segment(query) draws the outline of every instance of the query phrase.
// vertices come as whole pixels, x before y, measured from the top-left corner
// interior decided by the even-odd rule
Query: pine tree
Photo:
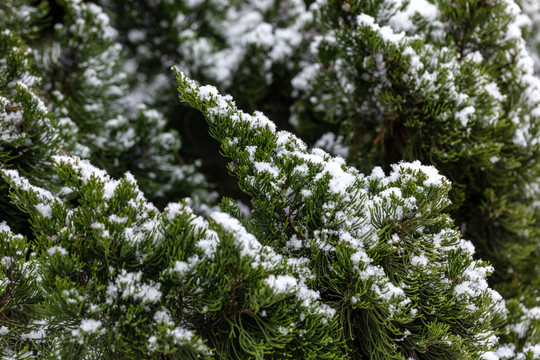
[[[53,185],[50,172],[50,157],[72,148],[74,142],[73,123],[67,119],[58,120],[47,107],[46,101],[40,94],[42,79],[35,69],[32,52],[21,36],[28,40],[36,36],[36,24],[46,9],[42,4],[38,9],[20,2],[18,7],[10,3],[0,6],[0,59],[0,119],[1,142],[0,147],[0,167],[17,168],[21,173],[39,183]],[[16,233],[23,231],[27,234],[27,225],[23,214],[9,203],[7,193],[8,185],[0,180],[0,216],[2,220],[7,221]],[[12,14],[22,14],[25,9],[25,17]]]
[[[214,212],[208,221],[196,216],[186,203],[170,203],[162,213],[144,198],[131,174],[114,181],[103,171],[76,157],[58,156],[54,158],[56,170],[71,190],[76,201],[64,201],[41,188],[33,186],[15,170],[2,170],[3,175],[13,188],[11,195],[14,203],[29,213],[36,238],[36,250],[44,301],[36,305],[41,317],[37,330],[50,345],[37,354],[40,358],[58,359],[213,358],[295,358],[340,359],[340,345],[333,309],[319,302],[317,293],[307,288],[306,284],[312,276],[302,263],[278,255],[270,248],[262,245],[238,221],[225,213]]]
[[[448,0],[373,1],[369,0],[169,1],[50,0],[63,14],[52,35],[47,32],[48,10],[45,2],[18,0],[0,4],[0,224],[0,356],[4,358],[233,358],[478,359],[497,360],[540,359],[539,247],[540,224],[539,105],[537,4],[529,0]],[[222,199],[220,213],[205,206],[215,200],[199,168],[219,182],[221,192],[228,180],[210,174],[220,167],[216,151],[201,134],[207,130],[199,110],[206,119],[241,189],[252,202],[249,210],[232,199]],[[234,96],[221,97],[214,87],[201,87],[178,71],[181,99],[195,109],[178,104],[170,67],[177,64],[188,75]],[[296,131],[313,149],[291,134],[275,127]],[[181,151],[179,134],[171,126],[182,132],[184,145]]]
[[[534,260],[526,260],[535,254],[538,230],[530,206],[539,195],[530,188],[538,178],[538,121],[536,114],[539,101],[535,94],[540,83],[534,75],[516,19],[519,9],[512,2],[436,2],[413,1],[400,7],[392,2],[352,2],[342,6],[336,2],[321,5],[317,10],[324,31],[315,41],[313,48],[316,61],[295,80],[307,100],[316,96],[320,115],[338,123],[349,136],[351,155],[361,167],[386,166],[400,159],[416,159],[433,164],[452,180],[453,213],[464,234],[474,242],[481,257],[491,261],[496,269],[494,283],[510,283],[516,276],[521,283],[537,285],[538,272]],[[505,289],[510,294],[516,290]],[[316,70],[317,76],[310,76]]]
[[[534,62],[534,67],[537,74],[540,72],[540,37],[539,33],[540,25],[540,4],[534,1],[528,0],[519,0],[515,2],[520,6],[522,13],[517,19],[517,20],[524,33],[524,38],[527,43],[527,49]]]
[[[533,96],[536,85],[520,33],[526,28],[531,48],[535,46],[535,5],[528,1],[519,2],[534,21],[529,21],[511,1],[440,2],[414,1],[320,1],[313,3],[309,12],[302,2],[272,1],[263,6],[254,2],[224,4],[211,2],[157,2],[144,8],[139,4],[102,1],[114,13],[127,12],[128,16],[117,19],[125,40],[143,69],[156,73],[157,65],[149,53],[158,52],[162,69],[168,68],[177,56],[179,66],[197,79],[211,83],[234,96],[240,107],[250,110],[263,109],[284,126],[288,117],[302,137],[328,150],[338,151],[366,173],[378,165],[386,169],[400,159],[420,161],[434,165],[452,180],[452,215],[478,249],[480,257],[492,261],[497,271],[492,279],[506,295],[519,297],[520,290],[511,285],[517,275],[520,284],[532,284],[538,279],[535,260],[526,260],[536,255],[537,218],[530,206],[538,197],[538,145],[535,141],[538,125],[536,119],[527,120],[535,106]],[[286,57],[274,58],[281,48]]]
[[[27,0],[0,4],[0,91],[0,169],[15,169],[34,183],[44,187],[65,201],[72,201],[69,190],[59,184],[57,176],[52,170],[51,156],[69,153],[85,153],[84,140],[92,134],[87,134],[88,128],[79,129],[69,116],[77,116],[76,111],[68,112],[63,106],[74,98],[92,101],[81,89],[69,88],[78,94],[69,93],[67,82],[64,95],[57,89],[53,90],[47,80],[54,76],[35,64],[34,56],[41,60],[41,53],[46,47],[39,39],[48,9],[45,2],[36,5]],[[46,338],[40,306],[45,299],[41,281],[42,273],[38,263],[41,254],[26,213],[9,201],[8,184],[0,178],[0,259],[0,318],[2,323],[0,329],[0,355],[4,358],[29,358],[36,354],[43,354],[51,340]],[[203,202],[212,201],[203,176],[199,174],[194,166],[180,166],[175,156],[180,145],[177,135],[173,132],[165,131],[166,121],[160,113],[140,105],[134,116],[133,125],[120,127],[113,135],[119,139],[134,131],[135,125],[145,153],[140,162],[147,168],[140,173],[152,178],[152,182],[147,181],[147,187],[158,198],[183,193]],[[92,48],[85,60],[98,68]],[[102,14],[97,18],[102,26],[101,31],[106,24],[106,16]],[[85,7],[86,12],[93,10],[99,16],[99,7]],[[96,91],[93,95],[98,102],[103,92]],[[89,26],[80,19],[76,23],[83,28]],[[29,47],[29,43],[38,46],[35,52]],[[97,51],[97,57],[110,54]],[[105,101],[104,106],[117,110]],[[73,14],[75,21],[79,14],[75,10]],[[76,2],[69,3],[76,8]],[[15,235],[21,232],[27,236]],[[90,16],[89,21],[97,21]],[[62,48],[56,43],[57,50]],[[94,161],[99,157],[94,154]],[[70,59],[63,57],[64,62]]]
[[[226,2],[213,0],[201,1],[172,1],[137,2],[101,0],[100,4],[107,10],[120,34],[120,41],[125,44],[146,86],[153,84],[159,89],[170,89],[171,83],[162,79],[173,64],[180,66],[188,73],[242,98],[250,108],[268,106],[268,97],[275,99],[272,92],[278,91],[283,96],[290,96],[286,91],[278,89],[277,85],[287,85],[292,75],[286,72],[296,72],[294,59],[297,48],[302,40],[301,25],[309,16],[304,2],[295,0],[265,1],[234,1]],[[170,92],[158,91],[156,101],[170,107]],[[279,106],[279,101],[273,101],[273,106]],[[158,97],[164,96],[165,100]]]
[[[24,1],[0,3],[0,107],[0,168],[8,168],[15,169],[38,184],[45,186],[56,192],[59,188],[52,173],[50,157],[72,148],[74,143],[73,123],[67,120],[60,121],[56,119],[46,105],[46,101],[40,94],[42,79],[36,71],[31,50],[26,43],[36,37],[39,30],[39,21],[47,10],[45,2],[34,8]],[[18,233],[31,235],[26,214],[22,212],[13,204],[9,202],[8,184],[0,178],[0,357],[7,359],[31,358],[34,351],[40,348],[39,338],[43,335],[34,330],[41,317],[35,306],[43,301],[39,283],[40,275],[37,266],[37,254],[33,251],[30,240]]]
[[[0,226],[0,253],[2,257],[0,261],[0,319],[1,323],[0,330],[0,358],[5,359],[19,359],[32,357],[33,351],[40,348],[40,341],[43,334],[34,330],[41,320],[41,317],[35,306],[44,300],[40,287],[36,253],[31,251],[28,240],[20,235],[15,235],[6,223],[2,222]]]
[[[184,156],[202,158],[202,170],[212,179],[219,182],[223,192],[230,196],[242,196],[235,184],[221,168],[226,168],[220,158],[215,156],[218,147],[209,136],[199,113],[179,104],[175,96],[174,77],[169,70],[172,65],[177,65],[193,77],[216,86],[221,90],[232,94],[243,108],[250,111],[261,110],[277,119],[284,119],[279,125],[292,129],[288,124],[289,108],[293,101],[290,95],[292,78],[300,69],[298,48],[303,39],[303,24],[311,16],[304,1],[292,0],[266,1],[231,1],[225,2],[217,0],[195,1],[120,1],[100,0],[99,2],[111,17],[112,24],[119,30],[119,40],[129,52],[130,66],[137,71],[136,82],[136,91],[171,119],[171,125],[183,134],[186,144],[181,151]],[[201,149],[201,141],[208,145]]]
[[[306,68],[293,81],[303,100],[296,104],[298,119],[310,122],[312,116],[338,124],[349,145],[349,159],[365,171],[378,164],[386,168],[398,160],[417,160],[434,165],[452,181],[451,210],[464,235],[474,243],[479,257],[490,261],[496,269],[491,281],[509,301],[509,308],[513,314],[506,330],[516,355],[538,343],[536,312],[540,304],[536,294],[539,283],[538,255],[539,215],[538,210],[539,148],[538,92],[540,84],[534,73],[521,33],[522,20],[517,5],[510,1],[412,1],[403,3],[358,1],[336,2],[318,2],[314,7],[319,30],[312,43],[313,57],[306,60]],[[315,111],[305,112],[310,105]]]
[[[501,310],[500,295],[488,287],[485,277],[493,270],[485,262],[473,259],[474,247],[459,234],[449,217],[441,212],[449,203],[447,195],[451,185],[433,167],[423,166],[419,162],[395,164],[387,177],[379,166],[367,177],[354,168],[346,166],[342,158],[331,156],[319,149],[308,152],[304,143],[289,132],[277,131],[275,125],[259,111],[249,115],[237,109],[230,96],[222,97],[213,86],[200,87],[177,69],[180,98],[204,113],[210,127],[211,134],[220,142],[223,154],[232,160],[229,170],[238,178],[241,189],[252,197],[253,212],[248,216],[239,218],[253,234],[260,236],[260,241],[286,256],[302,258],[314,275],[313,290],[320,292],[322,300],[336,310],[352,358],[391,359],[477,359],[493,346],[496,339],[492,326]],[[224,201],[222,209],[238,216],[239,212],[231,201]]]
[[[177,131],[167,129],[167,119],[158,111],[147,106],[144,98],[131,91],[128,85],[128,76],[122,69],[124,62],[121,45],[116,41],[117,32],[109,23],[109,18],[98,5],[91,3],[86,4],[73,0],[62,0],[61,4],[65,12],[63,22],[55,25],[54,41],[37,56],[39,69],[46,79],[44,89],[53,100],[55,115],[59,118],[67,117],[76,123],[79,130],[79,148],[73,153],[88,159],[115,176],[120,176],[126,171],[131,171],[138,180],[145,194],[153,201],[163,207],[169,199],[189,196],[199,205],[211,204],[216,196],[209,192],[209,186],[195,164],[184,164],[177,154],[181,144]]]

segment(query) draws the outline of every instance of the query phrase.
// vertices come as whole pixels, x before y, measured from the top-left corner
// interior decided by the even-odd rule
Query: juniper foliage
[[[74,141],[74,135],[72,131],[72,123],[68,120],[60,120],[48,109],[45,99],[40,96],[42,78],[36,70],[31,50],[21,36],[30,37],[35,34],[31,30],[39,13],[36,9],[29,7],[22,23],[17,21],[18,17],[8,18],[7,14],[18,13],[22,10],[9,5],[2,5],[2,12],[0,18],[0,56],[2,60],[0,64],[0,132],[1,136],[0,155],[0,167],[16,168],[24,174],[47,186],[54,186],[50,174],[51,156],[72,148]],[[9,222],[11,228],[17,233],[22,231],[26,232],[27,224],[20,218],[24,216],[16,208],[7,201],[8,185],[0,180],[0,210],[1,218]]]
[[[42,319],[35,307],[44,301],[43,294],[40,290],[40,274],[38,270],[38,263],[36,253],[30,252],[29,242],[23,236],[14,234],[4,220],[0,225],[0,249],[2,256],[0,267],[0,318],[1,322],[0,331],[0,356],[4,359],[15,359],[32,358],[35,351],[41,348],[35,342],[36,338],[41,338],[41,334],[35,333],[35,327]]]
[[[520,291],[507,286],[516,278],[520,284],[538,285],[536,258],[538,228],[532,205],[539,194],[531,188],[537,181],[540,167],[538,135],[540,123],[537,117],[540,98],[536,95],[540,84],[534,73],[517,20],[519,9],[515,3],[505,1],[440,2],[414,1],[404,3],[351,1],[345,6],[339,2],[320,3],[315,10],[322,30],[312,43],[314,61],[294,80],[306,104],[314,97],[318,99],[314,107],[316,116],[338,123],[350,146],[349,160],[366,170],[376,165],[387,167],[399,160],[417,160],[435,165],[452,183],[452,214],[466,237],[473,241],[481,257],[492,262],[496,270],[492,280],[509,296],[519,296]],[[299,117],[314,113],[298,112]]]
[[[261,113],[247,114],[237,109],[230,96],[223,97],[211,86],[201,87],[176,69],[181,99],[203,112],[210,126],[210,132],[221,144],[223,154],[232,160],[229,170],[238,178],[241,189],[252,197],[253,212],[242,221],[255,234],[259,234],[262,243],[271,246],[285,256],[302,258],[315,276],[313,290],[320,292],[323,301],[337,310],[343,330],[342,337],[349,343],[351,358],[392,359],[420,358],[425,359],[478,358],[497,341],[491,325],[500,310],[500,295],[488,287],[485,278],[493,269],[485,263],[473,259],[474,248],[471,243],[463,239],[448,216],[442,213],[448,202],[449,183],[432,167],[423,166],[418,162],[397,164],[387,177],[379,167],[366,177],[352,167],[347,167],[341,157],[333,157],[318,148],[308,152],[304,143],[289,132],[277,131],[275,125]],[[222,207],[238,215],[229,201]]]
[[[117,31],[110,25],[109,18],[98,5],[71,0],[59,1],[65,11],[63,22],[56,24],[53,42],[37,55],[39,72],[45,76],[44,92],[51,97],[55,115],[59,118],[68,118],[77,124],[79,145],[73,153],[89,160],[117,177],[130,170],[138,180],[143,190],[151,200],[163,207],[171,197],[191,196],[197,207],[212,203],[215,196],[195,163],[185,163],[178,154],[181,144],[178,132],[167,128],[167,120],[163,114],[147,105],[148,101],[129,88],[128,75],[123,69],[125,62],[122,47],[117,41]]]
[[[63,201],[46,190],[33,186],[15,170],[3,170],[2,174],[13,188],[12,201],[29,213],[36,238],[41,295],[45,300],[36,305],[41,316],[38,330],[50,344],[39,356],[54,359],[172,358],[177,359],[202,358],[339,358],[340,344],[332,309],[319,303],[317,293],[307,288],[301,279],[311,276],[307,270],[262,245],[235,220],[226,214],[215,211],[208,221],[195,215],[187,203],[172,203],[162,212],[146,201],[130,173],[118,180],[113,180],[103,171],[76,157],[59,156],[54,158],[56,170],[77,199],[76,203]]]
[[[51,0],[52,14],[44,1],[17,0],[0,3],[0,167],[4,176],[0,183],[0,350],[3,358],[232,358],[485,359],[540,359],[538,276],[540,197],[538,94],[538,6],[532,1],[361,0],[167,1]],[[222,199],[220,213],[207,206],[216,200],[199,169],[219,181],[218,188],[227,193],[228,181],[213,172],[221,167],[216,150],[201,133],[208,131],[197,110],[207,118],[211,133],[230,162],[228,167],[251,202],[249,209],[233,199]],[[179,106],[173,75],[178,76],[182,100],[198,110]],[[212,87],[199,87],[187,75],[235,97],[223,97]],[[276,130],[276,126],[297,133],[308,145],[291,133]],[[186,73],[168,71],[175,64]],[[48,31],[51,19],[61,22]]]

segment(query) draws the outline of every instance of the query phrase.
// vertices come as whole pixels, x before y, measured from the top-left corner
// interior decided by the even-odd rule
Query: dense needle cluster
[[[0,358],[5,359],[263,359],[540,360],[540,252],[538,242],[540,234],[540,20],[538,4],[530,0],[262,0],[234,1],[210,0],[55,0],[41,1],[19,0],[0,3]]]

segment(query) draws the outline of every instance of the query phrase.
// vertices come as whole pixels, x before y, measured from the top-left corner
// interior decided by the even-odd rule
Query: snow
[[[216,232],[212,231],[207,231],[206,234],[207,234],[206,238],[202,238],[197,241],[196,243],[196,247],[202,249],[206,257],[212,258],[215,253],[218,247],[219,243],[219,239]]]
[[[20,340],[30,340],[34,341],[38,340],[42,340],[46,339],[47,335],[45,331],[45,329],[40,329],[38,330],[34,330],[27,333],[21,334],[20,338],[22,339]]]
[[[109,222],[114,223],[122,224],[126,224],[128,220],[128,217],[126,216],[121,217],[115,214],[111,214],[108,218]]]
[[[469,120],[475,112],[475,110],[473,106],[467,106],[456,113],[456,118],[459,120],[463,127],[467,128],[468,122]]]
[[[114,196],[116,189],[121,182],[117,180],[112,180],[105,170],[100,169],[92,165],[88,160],[80,158],[76,156],[53,156],[53,161],[58,165],[66,165],[70,167],[78,174],[78,178],[85,184],[87,184],[91,181],[97,181],[103,184],[103,199],[110,199]],[[125,175],[126,180],[130,181],[135,184],[135,180],[131,174],[128,171]]]
[[[302,164],[295,166],[295,167],[292,172],[294,173],[298,173],[304,175],[308,175],[309,171],[309,168],[307,164],[303,163]]]
[[[323,168],[320,173],[316,176],[314,180],[317,181],[325,176],[329,176],[328,188],[334,194],[346,196],[351,187],[355,184],[356,180],[355,174],[351,173],[348,168],[344,168],[344,161],[342,157],[331,158],[326,161],[321,159],[327,155],[323,150],[315,148],[311,153],[317,157],[311,158],[317,161],[320,156],[321,160],[320,163],[323,164]]]
[[[275,124],[266,117],[263,113],[259,111],[255,111],[251,117],[247,116],[247,119],[251,121],[254,125],[255,126],[259,128],[263,128],[267,127],[271,132],[276,132],[276,128]]]
[[[256,44],[268,47],[271,47],[274,43],[273,28],[271,24],[263,22],[259,24],[250,32],[244,35],[244,41],[249,44],[250,43]]]
[[[538,358],[536,357],[540,356],[540,344],[530,344],[526,346],[525,346],[523,350],[524,353],[526,353],[530,352],[533,356],[533,358]]]
[[[105,182],[110,180],[109,176],[106,171],[98,168],[90,164],[88,160],[79,158],[74,156],[52,156],[53,160],[56,164],[61,165],[66,165],[70,167],[76,171],[80,176],[80,178],[86,185],[92,178],[101,180]]]
[[[109,282],[106,292],[108,296],[107,302],[110,303],[119,296],[123,298],[128,298],[130,297],[136,300],[139,300],[143,303],[149,302],[152,303],[156,303],[161,300],[162,294],[160,290],[160,283],[144,283],[141,281],[142,277],[142,272],[132,273],[123,269],[117,277],[115,282]]]
[[[481,359],[484,360],[498,360],[500,359],[498,355],[496,353],[492,352],[488,352],[482,355],[481,354]]]
[[[279,28],[275,30],[274,41],[272,45],[272,49],[269,54],[270,59],[276,62],[282,61],[287,58],[292,56],[302,40],[302,36],[297,30],[289,29],[279,29]],[[268,64],[265,68],[270,68],[272,64]]]
[[[0,260],[0,264],[4,265],[6,267],[12,267],[13,263],[17,261],[13,258],[9,256],[3,256]]]
[[[263,75],[269,84],[272,80],[272,74],[271,69],[274,63],[281,62],[288,66],[287,60],[292,56],[302,40],[302,26],[307,13],[306,6],[301,2],[295,1],[282,3],[281,21],[266,22],[266,6],[260,1],[249,3],[241,3],[234,5],[227,3],[220,3],[219,12],[226,16],[211,18],[210,26],[216,32],[222,34],[225,41],[224,46],[218,46],[209,38],[202,37],[198,30],[199,21],[187,28],[185,16],[179,18],[174,22],[183,41],[183,46],[178,47],[183,59],[181,66],[194,73],[202,72],[216,80],[225,87],[231,86],[231,81],[241,62],[245,60],[250,48],[255,47],[264,52],[266,60],[261,64]]]
[[[9,237],[15,238],[22,239],[22,235],[14,235],[11,231],[11,229],[8,224],[4,221],[3,221],[1,222],[0,223],[0,235],[6,235]]]
[[[43,205],[55,202],[59,203],[61,201],[50,192],[40,187],[35,186],[31,185],[27,179],[21,176],[17,170],[10,170],[0,169],[0,173],[7,177],[12,186],[24,192],[27,192],[35,194],[39,200],[43,202]]]
[[[161,308],[163,309],[155,312],[153,319],[158,323],[163,323],[167,324],[171,323],[170,317],[170,313],[167,309],[163,308]]]
[[[364,264],[368,264],[374,261],[370,258],[365,251],[357,251],[351,255],[351,259],[355,265]],[[376,272],[371,273],[374,275],[375,273]]]
[[[76,339],[78,343],[82,345],[84,342],[84,335],[97,333],[102,327],[102,322],[98,320],[90,319],[82,319],[80,324],[78,328],[71,331],[72,336]]]
[[[540,320],[540,307],[533,307],[527,311],[528,318],[531,319],[536,320]]]
[[[52,216],[52,209],[50,205],[49,204],[41,203],[36,205],[35,206],[36,210],[45,218],[49,218],[49,220]]]
[[[480,64],[484,61],[483,55],[478,51],[474,51],[466,55],[464,60],[467,61],[471,61]]]
[[[382,287],[374,283],[371,288],[379,297],[382,300],[388,303],[395,298],[405,298],[405,304],[410,303],[410,299],[406,298],[404,291],[390,282],[385,285],[387,286]]]
[[[55,255],[53,254],[58,253],[61,255],[66,255],[68,254],[66,250],[63,247],[59,246],[53,246],[46,250],[49,255]]]
[[[25,92],[31,96],[33,104],[36,106],[36,110],[42,113],[43,114],[47,114],[48,112],[47,106],[45,104],[43,100],[32,91],[29,87],[29,85],[20,81],[17,81],[16,86],[19,88],[23,89]],[[43,120],[39,120],[40,123]]]
[[[249,256],[253,258],[258,258],[262,249],[262,246],[255,236],[247,232],[245,228],[241,225],[239,221],[228,214],[221,212],[214,212],[209,216],[226,231],[234,235],[236,241],[240,247],[242,256]]]
[[[475,260],[469,266],[461,275],[461,282],[455,286],[454,291],[458,299],[462,299],[466,296],[470,298],[476,298],[481,296],[488,289],[488,285],[486,280],[487,274],[493,272],[493,268],[490,266],[483,267],[479,266]]]
[[[381,167],[377,166],[372,169],[372,174],[371,172],[370,178],[377,179],[381,179],[385,178],[385,174]]]
[[[94,333],[98,331],[101,327],[102,326],[102,322],[98,320],[90,319],[83,319],[81,322],[80,326],[80,330],[81,330],[87,333]]]
[[[417,160],[412,162],[404,162],[402,161],[396,164],[391,165],[392,170],[390,174],[387,178],[383,179],[383,183],[387,184],[396,182],[400,178],[404,180],[413,179],[412,174],[421,174],[427,178],[422,182],[425,187],[433,186],[434,187],[443,187],[447,181],[445,177],[439,174],[438,170],[433,165],[423,165]],[[382,176],[382,170],[373,170],[376,171],[375,178]]]
[[[342,135],[338,136],[331,132],[328,132],[324,134],[315,142],[314,147],[317,148],[321,148],[335,155],[338,155],[344,158],[347,158],[349,154],[349,148],[344,145],[345,139]]]
[[[497,356],[501,357],[502,358],[506,357],[511,358],[515,356],[515,345],[511,344],[506,344],[499,347],[496,352]]]
[[[499,102],[505,101],[506,97],[507,96],[502,95],[497,84],[493,82],[489,82],[488,84],[484,85],[484,90],[495,100]]]
[[[294,235],[286,242],[286,246],[291,250],[298,250],[302,248],[302,241],[298,239],[296,235]]]
[[[359,26],[366,26],[377,32],[381,35],[383,39],[393,43],[398,43],[405,38],[405,33],[403,32],[396,34],[389,26],[385,26],[381,27],[376,23],[374,18],[366,14],[362,14],[357,17],[357,22]]]
[[[128,32],[127,36],[129,41],[133,43],[136,43],[144,40],[146,36],[145,32],[139,29],[130,29]]]
[[[508,327],[514,332],[515,332],[519,339],[523,339],[525,338],[530,325],[529,321],[526,320],[515,324],[512,324]]]
[[[411,0],[403,11],[397,11],[395,15],[390,18],[389,23],[394,29],[400,31],[415,32],[417,28],[413,23],[412,19],[416,14],[431,22],[435,21],[440,16],[440,12],[437,6],[425,0]]]
[[[194,335],[193,331],[180,327],[176,327],[169,333],[171,334],[173,338],[175,343],[181,343],[184,341],[191,341],[194,336]]]
[[[153,350],[154,349],[157,347],[157,341],[158,341],[156,336],[153,335],[149,337],[148,342],[149,348]]]
[[[300,192],[303,197],[311,197],[313,194],[311,190],[306,189],[302,189]]]
[[[416,266],[425,266],[428,264],[429,260],[424,254],[420,255],[415,255],[411,257],[411,265]]]
[[[316,63],[311,64],[307,64],[302,67],[302,71],[297,74],[292,80],[291,83],[294,89],[293,96],[297,96],[299,90],[304,92],[307,91],[311,88],[311,81],[316,78],[320,71],[320,64]]]
[[[259,162],[255,161],[254,164],[255,168],[260,172],[264,172],[269,173],[272,177],[277,178],[279,177],[279,171],[273,164],[266,162]]]
[[[202,100],[206,101],[210,101],[214,99],[216,99],[219,94],[217,88],[214,86],[210,85],[207,85],[199,87],[198,92],[199,95]]]
[[[297,284],[297,279],[289,275],[280,275],[276,277],[275,275],[270,275],[264,282],[270,287],[277,293],[290,293],[296,288]]]
[[[173,270],[175,272],[182,274],[188,271],[190,268],[189,264],[183,261],[175,261],[174,267]]]

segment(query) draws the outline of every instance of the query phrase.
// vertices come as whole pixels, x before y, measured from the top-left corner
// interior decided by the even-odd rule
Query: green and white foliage
[[[347,165],[341,157],[333,157],[318,148],[308,152],[304,143],[289,132],[275,130],[275,125],[259,111],[250,116],[237,109],[230,96],[222,97],[213,86],[200,86],[176,69],[181,99],[204,113],[210,127],[210,132],[221,144],[223,154],[232,160],[229,170],[237,176],[241,189],[252,197],[253,212],[245,219],[227,202],[223,208],[240,217],[248,230],[257,235],[262,243],[272,247],[287,257],[302,259],[316,277],[309,284],[314,291],[319,291],[324,302],[336,309],[352,358],[393,359],[478,359],[498,341],[491,325],[504,311],[500,295],[488,286],[485,278],[493,269],[484,262],[473,259],[474,247],[470,242],[463,239],[443,210],[449,203],[447,196],[451,184],[432,167],[422,165],[418,162],[394,164],[388,176],[377,166],[368,177]]]
[[[519,9],[512,1],[429,1],[417,0],[402,3],[391,1],[319,1],[312,7],[321,30],[312,42],[312,58],[305,61],[304,69],[292,82],[302,100],[296,103],[295,121],[327,120],[337,124],[349,142],[349,158],[363,170],[368,170],[377,165],[387,167],[399,160],[417,160],[435,165],[453,184],[451,195],[453,215],[467,237],[473,241],[481,257],[494,262],[496,283],[507,282],[517,276],[520,281],[537,283],[537,261],[525,261],[537,251],[537,229],[530,204],[538,200],[538,191],[533,189],[539,174],[540,81],[534,75],[531,59],[526,50],[518,19]]]
[[[43,334],[34,330],[39,322],[40,316],[37,310],[37,305],[43,300],[40,285],[40,275],[35,254],[30,255],[29,243],[23,236],[13,234],[7,223],[3,222],[0,225],[0,342],[0,358],[5,359],[14,359],[31,358],[33,349],[39,347]]]
[[[527,48],[533,60],[536,73],[540,73],[540,3],[533,0],[516,0],[517,4],[521,7],[522,13],[519,18],[521,24],[525,32],[524,37],[527,43]]]
[[[37,73],[32,55],[32,51],[17,33],[9,28],[13,19],[0,16],[0,75],[0,167],[16,168],[23,174],[40,184],[47,184],[52,187],[49,168],[51,164],[50,156],[72,148],[74,142],[73,123],[68,120],[57,120],[47,107],[45,98],[40,96],[42,79]],[[26,227],[21,218],[21,213],[8,202],[7,185],[0,179],[0,218],[8,222],[16,233]],[[27,12],[23,17],[27,22],[23,24],[18,23],[18,27],[33,28],[34,14],[24,1],[0,5],[0,9],[6,14]]]
[[[0,4],[0,29],[2,30],[9,29],[25,40],[34,39],[41,28],[40,29],[40,24],[46,15],[48,10],[48,3],[44,1],[14,0],[16,1],[5,1]]]
[[[0,96],[0,168],[14,168],[37,183],[55,187],[47,168],[51,165],[50,156],[56,154],[69,147],[69,138],[65,136],[72,124],[68,122],[58,122],[47,108],[45,101],[39,94],[41,83],[41,79],[36,72],[30,48],[26,44],[20,36],[32,37],[39,12],[23,1],[0,5]],[[4,180],[0,180],[0,252],[0,356],[4,359],[31,359],[31,351],[39,347],[42,334],[35,329],[40,317],[35,306],[43,300],[39,283],[40,275],[35,254],[31,252],[30,244],[24,236],[14,234],[6,222],[7,220],[17,232],[25,230],[28,226],[19,210],[9,202],[8,185]]]
[[[163,74],[173,65],[177,65],[193,76],[204,80],[232,93],[246,102],[246,106],[254,107],[258,104],[264,104],[263,98],[276,97],[273,110],[288,111],[288,100],[281,104],[279,100],[288,99],[290,95],[290,79],[297,72],[299,49],[303,40],[303,26],[312,18],[303,0],[239,1],[201,0],[192,1],[180,0],[163,0],[144,2],[100,0],[100,4],[110,13],[114,24],[119,30],[121,43],[126,44],[132,56],[130,63],[137,69],[141,84],[140,91],[147,97],[155,96],[158,108],[168,113],[171,84]]]
[[[38,164],[44,166],[50,162],[49,157],[56,153],[62,144],[56,128],[58,124],[48,109],[43,98],[38,93],[41,80],[37,75],[33,66],[31,51],[25,45],[17,34],[5,29],[0,34],[0,53],[2,57],[0,64],[0,79],[1,83],[0,94],[0,130],[1,146],[0,161],[5,166],[13,166],[15,162],[21,170],[28,172]]]
[[[55,32],[53,42],[42,52],[36,52],[36,57],[40,72],[46,76],[44,89],[53,100],[58,117],[65,116],[72,118],[77,124],[81,135],[80,143],[86,147],[92,148],[107,120],[115,118],[121,111],[118,101],[126,91],[125,74],[120,72],[121,48],[115,41],[116,32],[109,24],[109,19],[97,5],[90,3],[86,4],[76,0],[59,1],[65,12],[63,23],[57,23],[54,27]],[[77,152],[85,158],[91,156],[91,149],[81,149]],[[104,138],[99,144],[101,148],[106,142]]]
[[[33,186],[15,170],[2,170],[3,175],[13,188],[12,200],[29,214],[34,231],[44,299],[38,308],[43,315],[40,330],[53,344],[38,355],[42,358],[66,359],[170,358],[269,359],[299,358],[336,359],[343,358],[334,310],[319,302],[319,294],[306,286],[313,276],[302,263],[285,259],[269,247],[264,246],[235,219],[223,212],[213,212],[208,221],[194,214],[187,202],[169,204],[162,213],[144,198],[133,176],[127,172],[120,180],[111,179],[107,173],[76,157],[58,156],[54,158],[56,170],[72,192],[70,201],[64,201],[43,189]]]
[[[107,140],[108,144],[101,143],[103,150],[96,150],[93,161],[96,165],[106,169],[111,164],[116,164],[108,171],[113,176],[119,177],[126,171],[130,171],[134,174],[145,194],[153,199],[158,206],[164,206],[172,198],[181,198],[188,197],[192,198],[192,204],[198,211],[207,213],[210,209],[207,204],[215,204],[217,193],[209,192],[209,186],[203,174],[199,172],[200,160],[192,164],[183,163],[178,153],[181,146],[181,142],[177,132],[167,128],[167,119],[158,111],[143,105],[137,105],[133,104],[136,109],[136,114],[133,121],[126,121],[122,116],[107,122],[105,130],[96,141],[99,147],[99,142]],[[127,150],[125,144],[129,144]]]
[[[181,61],[179,65],[187,69],[193,74],[200,74],[223,88],[229,88],[233,82],[247,81],[245,77],[257,74],[269,84],[272,82],[274,74],[271,70],[273,66],[288,67],[302,39],[301,26],[307,11],[303,1],[293,0],[284,1],[259,1],[235,2],[223,9],[224,3],[220,1],[212,1],[210,5],[217,11],[210,13],[211,17],[205,14],[199,19],[197,28],[209,27],[211,30],[206,34],[201,31],[194,31],[186,25],[193,23],[189,20],[208,5],[201,1],[197,5],[198,11],[192,10],[177,19],[184,28],[179,37]]]
[[[509,311],[509,318],[502,337],[502,343],[495,352],[486,354],[483,359],[488,360],[536,360],[540,359],[540,334],[538,330],[540,327],[540,307],[533,305],[538,303],[538,299],[532,302],[532,307],[527,308],[528,302],[527,298],[520,301],[513,299],[507,302],[507,307]]]
[[[130,171],[138,180],[145,194],[153,201],[164,206],[168,199],[190,196],[198,203],[212,203],[215,196],[209,193],[207,183],[194,164],[184,164],[178,156],[180,141],[177,131],[167,129],[167,121],[161,113],[146,106],[146,101],[130,92],[126,74],[123,70],[122,46],[116,40],[118,32],[109,24],[109,18],[98,5],[74,0],[62,0],[65,13],[63,22],[55,25],[54,41],[43,54],[36,53],[41,73],[46,75],[45,89],[53,100],[53,107],[58,118],[70,118],[76,123],[79,131],[79,146],[73,153],[88,159],[114,176],[120,176],[126,171]]]

